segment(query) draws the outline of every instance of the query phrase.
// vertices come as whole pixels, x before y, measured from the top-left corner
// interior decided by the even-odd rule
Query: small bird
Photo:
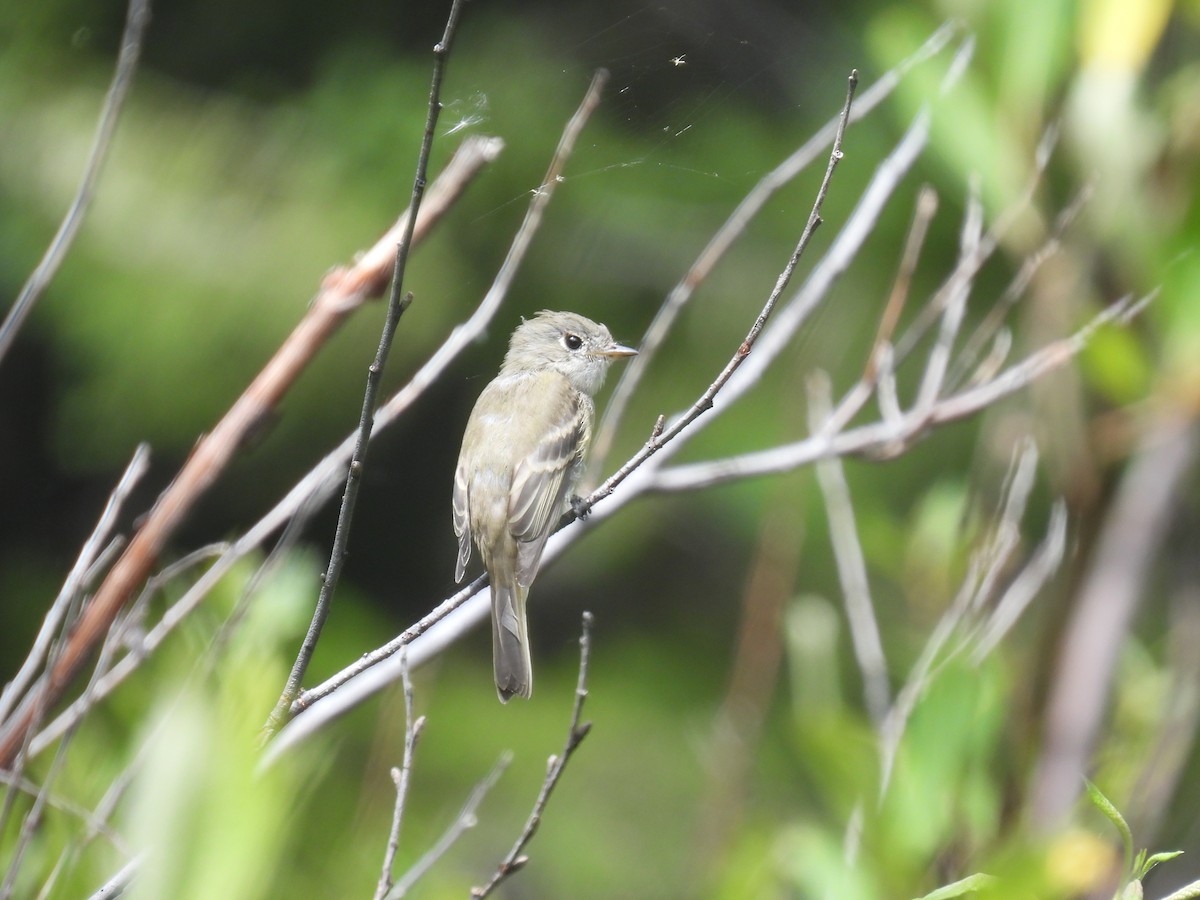
[[[474,542],[490,578],[495,683],[501,701],[531,695],[532,675],[526,618],[526,596],[538,569],[546,540],[571,501],[591,436],[594,411],[594,398],[613,359],[633,356],[638,351],[616,343],[606,327],[575,313],[543,311],[516,327],[499,374],[482,391],[468,419],[455,474],[452,505],[453,525],[459,544],[455,580],[461,582]]]

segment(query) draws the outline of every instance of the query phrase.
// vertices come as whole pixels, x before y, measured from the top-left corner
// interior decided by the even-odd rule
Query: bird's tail
[[[493,578],[491,588],[493,649],[495,682],[500,700],[506,704],[512,696],[531,697],[532,672],[526,620],[526,602],[527,590],[513,581],[509,583]]]

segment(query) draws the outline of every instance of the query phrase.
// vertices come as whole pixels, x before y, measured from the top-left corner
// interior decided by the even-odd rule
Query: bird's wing
[[[572,489],[582,455],[590,436],[593,407],[590,398],[571,390],[547,418],[545,431],[529,453],[519,461],[514,471],[510,492],[509,515],[510,532],[518,543],[517,582],[526,588],[536,576],[545,542],[562,512],[567,493]]]
[[[455,577],[456,583],[461,581],[471,554],[472,539],[469,524],[469,503],[468,484],[469,474],[461,457],[455,473],[452,500],[452,517],[453,527],[459,543]]]

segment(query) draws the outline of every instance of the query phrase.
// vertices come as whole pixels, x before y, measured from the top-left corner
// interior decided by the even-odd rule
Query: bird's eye
[[[583,343],[582,339],[577,335],[569,333],[564,336],[564,343],[567,348],[572,351],[580,349]]]

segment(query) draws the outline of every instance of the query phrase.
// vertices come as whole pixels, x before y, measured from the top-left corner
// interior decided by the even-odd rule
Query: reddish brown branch
[[[0,767],[10,766],[31,725],[58,699],[102,641],[121,610],[149,576],[166,544],[201,495],[216,481],[249,435],[265,420],[344,319],[368,299],[382,295],[391,275],[396,243],[406,224],[407,212],[353,266],[336,268],[327,274],[307,312],[267,364],[211,432],[203,436],[171,484],[164,491],[85,609],[49,673],[31,690],[0,732]],[[494,139],[475,139],[465,144],[430,190],[414,225],[413,242],[423,238],[487,161],[494,158],[502,145]]]

